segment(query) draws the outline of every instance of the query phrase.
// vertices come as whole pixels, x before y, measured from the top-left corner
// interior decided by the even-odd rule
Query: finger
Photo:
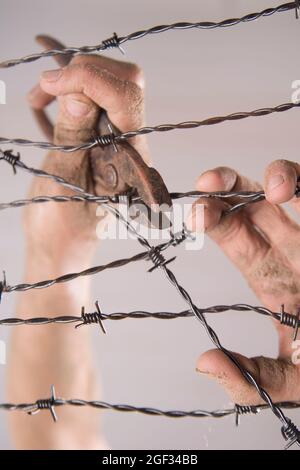
[[[44,91],[55,96],[63,97],[70,94],[83,94],[86,98],[91,100],[106,110],[110,119],[116,127],[123,131],[133,129],[143,124],[144,117],[143,108],[143,93],[140,87],[133,81],[124,80],[107,70],[89,63],[78,63],[59,70],[46,72],[42,75],[41,82],[41,86]],[[73,109],[71,109],[71,114],[73,113]]]
[[[197,205],[204,204],[204,227],[209,236],[215,241],[229,258],[247,277],[249,270],[253,270],[259,264],[266,254],[270,247],[268,243],[265,239],[256,229],[243,211],[237,213],[229,216],[223,216],[223,211],[228,208],[228,204],[222,201],[211,199],[200,198],[193,206],[192,213],[188,222],[190,230],[198,230],[197,223],[195,222],[197,214]],[[204,173],[198,182],[198,189],[202,191],[231,191],[235,185],[237,178],[236,173],[229,169],[225,168],[221,168],[216,170]]]
[[[133,81],[142,88],[144,87],[144,77],[141,69],[132,63],[118,61],[104,56],[92,55],[85,56],[75,56],[72,60],[72,64],[86,64],[95,65],[105,69],[125,80],[129,81]],[[52,102],[56,97],[47,93],[37,84],[28,94],[28,101],[31,107],[35,110],[42,110]],[[54,42],[56,44],[57,41],[47,36],[41,36],[44,46],[48,45],[48,41]],[[57,44],[55,48],[59,48]],[[45,44],[45,39],[47,40]]]
[[[256,380],[270,395],[274,402],[287,401],[295,401],[299,399],[299,384],[300,378],[299,369],[290,361],[286,359],[274,359],[262,357],[249,358],[233,352],[234,357],[239,361],[241,365],[253,375]],[[234,403],[241,404],[255,405],[264,403],[253,385],[249,384],[237,367],[221,350],[211,350],[204,353],[198,360],[196,370],[201,373],[217,381],[226,391]]]
[[[39,84],[38,84],[31,89],[27,96],[27,98],[28,102],[33,109],[39,110],[44,108],[50,104],[55,100],[54,96],[44,92],[40,86]]]
[[[137,85],[142,89],[146,88],[145,87],[145,80],[144,76],[143,71],[138,65],[134,63],[121,61],[113,59],[103,55],[78,55],[73,58],[70,65],[80,65],[89,64],[108,71],[123,80],[133,82]]]
[[[282,247],[285,252],[287,250],[286,241],[286,230],[289,230],[289,237],[299,239],[299,227],[283,209],[264,200],[264,201],[253,203],[246,206],[243,211],[254,225],[261,231],[271,244]],[[245,191],[256,192],[262,189],[259,184],[237,173],[231,168],[221,167],[205,173],[198,179],[198,189],[214,191],[224,188],[229,191]],[[242,201],[238,198],[233,198],[229,200],[232,204]]]
[[[297,182],[297,179],[300,175],[300,165],[297,163],[284,160],[278,160],[271,163],[267,168],[265,174],[264,186],[267,200],[273,204],[279,204],[292,201],[295,209],[300,213],[300,206],[299,199],[295,198],[295,190]]]

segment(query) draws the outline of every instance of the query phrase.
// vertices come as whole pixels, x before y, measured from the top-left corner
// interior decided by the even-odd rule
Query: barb
[[[82,322],[74,327],[76,328],[76,329],[82,326],[87,325],[94,324],[98,324],[105,335],[106,331],[103,324],[102,319],[102,313],[98,302],[97,300],[95,304],[96,310],[96,312],[90,313],[86,313],[84,307],[82,307],[81,314],[81,318]]]
[[[22,411],[32,415],[44,410],[50,410],[54,421],[58,421],[54,408],[63,406],[84,407],[89,407],[104,410],[110,410],[122,412],[135,412],[147,415],[156,416],[162,416],[170,418],[204,418],[208,417],[213,418],[221,418],[233,415],[245,414],[244,409],[251,410],[246,412],[255,414],[268,408],[266,405],[248,406],[244,406],[236,405],[232,408],[222,410],[208,411],[196,409],[191,411],[173,410],[162,410],[150,407],[138,407],[126,404],[112,404],[102,401],[95,400],[91,401],[77,398],[72,399],[56,398],[55,394],[54,386],[51,387],[51,398],[40,399],[33,403],[28,404],[24,403],[17,404],[5,403],[0,403],[0,410],[9,411]],[[282,402],[277,405],[286,409],[298,409],[300,406],[300,402]],[[286,432],[290,432],[288,429]]]
[[[287,111],[300,106],[300,103],[285,103],[274,107],[257,109],[249,112],[238,112],[223,116],[218,116],[198,121],[186,121],[175,124],[163,124],[155,126],[149,126],[134,130],[121,133],[117,135],[109,134],[97,137],[92,141],[77,146],[61,145],[56,145],[49,142],[40,142],[17,138],[8,139],[10,138],[0,137],[0,144],[10,144],[27,147],[34,147],[49,150],[55,150],[70,153],[78,151],[91,149],[99,145],[106,146],[111,145],[113,140],[115,145],[120,142],[139,136],[155,133],[167,132],[175,130],[180,130],[193,129],[201,127],[214,125],[229,121],[234,121],[241,120],[252,117],[259,117]]]
[[[20,154],[14,155],[12,152],[12,150],[4,151],[0,149],[0,161],[2,160],[6,162],[11,165],[15,174],[18,168],[19,169],[30,174],[34,176],[39,177],[50,179],[66,188],[80,193],[82,198],[85,200],[93,200],[94,196],[78,186],[71,183],[67,181],[63,178],[59,176],[51,174],[45,171],[31,167],[28,167],[25,163],[20,160]],[[97,196],[97,202],[106,202],[111,200],[105,196]]]
[[[294,329],[293,341],[296,341],[297,338],[300,325],[300,310],[298,307],[296,315],[293,315],[288,313],[284,311],[284,305],[282,305],[280,315],[278,319],[279,319],[281,324],[287,326],[288,326]]]
[[[50,398],[37,400],[34,404],[26,405],[23,406],[23,410],[28,414],[30,415],[34,415],[38,413],[42,410],[49,410],[53,419],[54,422],[57,422],[58,419],[55,411],[56,401],[56,397],[54,385],[51,385],[51,394]]]
[[[277,13],[285,12],[296,9],[297,15],[299,6],[298,1],[283,4],[273,8],[268,8],[256,13],[251,13],[239,18],[226,19],[219,22],[204,21],[200,22],[180,22],[167,25],[161,25],[135,32],[119,38],[115,32],[112,37],[105,40],[100,44],[94,46],[72,47],[59,50],[55,49],[33,54],[17,59],[10,60],[0,63],[0,68],[9,68],[21,64],[33,62],[39,59],[59,55],[70,55],[87,54],[95,52],[102,52],[108,49],[115,48],[119,48],[123,54],[124,52],[120,45],[130,41],[136,40],[151,35],[155,35],[172,30],[180,30],[201,29],[208,30],[212,29],[233,27],[242,23],[249,23],[264,17],[269,17]]]

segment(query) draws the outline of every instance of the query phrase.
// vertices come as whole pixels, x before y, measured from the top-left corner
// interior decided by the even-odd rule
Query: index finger
[[[109,117],[113,124],[123,131],[131,130],[144,124],[143,91],[141,86],[142,82],[140,69],[136,66],[120,63],[104,61],[98,57],[76,57],[69,66],[59,70],[44,72],[42,76],[40,84],[43,90],[47,93],[54,96],[60,96],[77,93],[82,93],[89,98],[99,106],[107,111]],[[102,66],[103,64],[110,65],[109,69]]]

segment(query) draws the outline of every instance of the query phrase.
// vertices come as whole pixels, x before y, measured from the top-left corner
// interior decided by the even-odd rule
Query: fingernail
[[[268,182],[268,188],[269,190],[273,190],[274,189],[282,184],[283,184],[284,180],[283,176],[279,174],[271,176]]]
[[[55,69],[57,70],[52,70],[46,71],[42,73],[42,79],[45,79],[46,81],[53,82],[57,81],[61,76],[63,71],[61,70],[63,69]]]
[[[210,373],[206,371],[201,370],[198,368],[196,368],[196,372],[201,374],[204,375],[210,375]]]
[[[84,102],[74,99],[67,99],[65,105],[67,110],[69,114],[75,117],[83,117],[87,115],[91,110],[91,106]]]

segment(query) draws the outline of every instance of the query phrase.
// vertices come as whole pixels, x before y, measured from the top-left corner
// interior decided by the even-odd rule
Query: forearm
[[[51,383],[55,385],[58,394],[63,397],[74,397],[92,399],[99,398],[99,389],[93,363],[89,328],[74,329],[74,325],[49,325],[33,327],[24,326],[13,329],[8,371],[8,399],[13,402],[31,402],[39,398],[48,397]],[[58,423],[54,424],[49,413],[42,412],[32,417],[19,413],[10,414],[10,421],[13,437],[17,448],[47,448],[100,448],[104,446],[99,428],[99,417],[89,408],[65,408],[58,409],[59,419]],[[26,318],[30,316],[50,316],[79,314],[82,305],[89,307],[90,297],[90,278],[80,278],[74,281],[39,290],[32,290],[22,293],[19,298],[17,313],[19,317]],[[58,246],[52,254],[35,248],[29,240],[27,251],[27,257],[25,275],[26,282],[33,282],[56,277],[69,272],[82,270],[91,265],[94,251],[94,241],[89,242],[86,246],[67,248],[68,244],[63,244],[61,252]]]

